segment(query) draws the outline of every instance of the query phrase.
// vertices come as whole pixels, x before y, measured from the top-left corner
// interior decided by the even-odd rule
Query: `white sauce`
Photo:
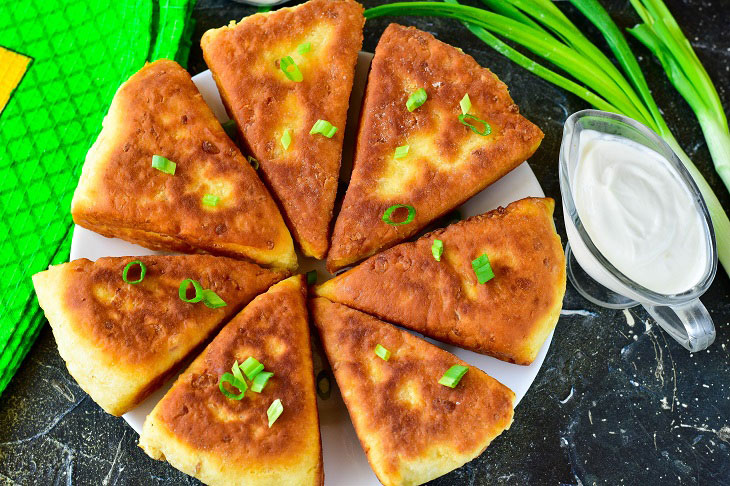
[[[668,161],[657,152],[626,138],[585,129],[581,133],[579,158],[573,181],[574,200],[578,214],[590,238],[601,253],[622,273],[635,282],[657,293],[674,294],[688,290],[700,281],[706,270],[707,255],[705,226],[691,194]]]

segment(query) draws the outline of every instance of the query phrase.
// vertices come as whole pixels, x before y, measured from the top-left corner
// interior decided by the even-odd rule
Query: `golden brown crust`
[[[94,262],[82,258],[34,275],[34,282],[41,306],[49,319],[61,354],[71,373],[85,391],[110,414],[121,415],[134,407],[159,386],[178,366],[201,346],[233,315],[258,294],[286,276],[286,272],[268,270],[250,263],[206,255],[179,255],[108,258],[102,258]],[[201,303],[186,303],[179,299],[178,291],[181,281],[189,278],[198,280],[204,288],[214,290],[228,305],[212,310]],[[134,259],[143,262],[147,270],[144,281],[133,285],[122,280],[123,268]],[[132,280],[138,276],[138,268],[133,268],[130,274]]]
[[[313,319],[320,332],[326,352],[361,443],[378,478],[385,485],[415,485],[431,480],[456,468],[480,454],[492,440],[511,424],[515,395],[511,390],[473,366],[454,389],[439,384],[438,379],[453,365],[469,366],[457,357],[419,338],[368,315],[322,298],[316,298],[309,303]],[[392,353],[387,362],[373,353],[378,343]]]
[[[225,104],[236,121],[246,147],[260,162],[262,175],[278,201],[294,235],[306,255],[323,258],[327,251],[330,222],[337,189],[346,116],[358,52],[362,44],[363,10],[361,5],[351,0],[311,0],[294,8],[283,8],[271,13],[254,15],[245,18],[235,26],[210,30],[204,34],[201,43],[205,59],[214,76]],[[286,78],[279,68],[279,60],[290,54],[302,72],[303,81],[297,83]],[[327,120],[339,129],[332,139],[317,135],[309,135],[309,131],[318,119]],[[291,145],[286,151],[279,140],[287,127],[292,137]],[[304,42],[311,42],[311,50],[304,54],[297,53],[297,47]]]
[[[543,135],[537,127],[520,115],[504,84],[488,69],[480,67],[473,58],[417,29],[391,24],[380,39],[372,64],[363,106],[351,181],[335,226],[327,264],[329,270],[333,271],[358,261],[409,237],[433,220],[449,211],[507,173],[532,155],[539,145]],[[474,133],[459,122],[460,100],[468,92],[472,105],[471,113],[491,124],[491,135],[484,137]],[[394,204],[410,204],[417,210],[415,220],[408,225],[392,226],[381,221],[384,211]],[[428,96],[426,103],[411,113],[406,108],[407,98],[419,88],[424,88]],[[400,159],[392,158],[397,146],[410,145],[408,156]]]
[[[160,60],[144,67],[120,87],[114,98],[100,135],[88,154],[72,204],[72,215],[76,223],[106,236],[123,238],[150,248],[188,252],[203,252],[249,259],[265,265],[291,269],[297,266],[291,238],[275,203],[250,165],[227,136],[184,69],[172,61]],[[174,176],[151,167],[152,155],[161,155],[178,164]],[[215,207],[202,205],[204,194],[214,194],[221,199]]]
[[[517,364],[529,365],[558,321],[566,284],[565,257],[552,218],[554,203],[553,199],[527,198],[428,234],[414,242],[404,243],[374,256],[352,269],[317,287],[316,294],[378,316],[442,341]],[[478,284],[471,262],[483,253],[487,254],[496,277],[484,284]],[[441,239],[445,248],[440,262],[434,259],[431,249],[434,239]]]
[[[205,350],[180,377],[146,420],[139,444],[152,458],[164,458],[177,468],[210,484],[320,485],[323,480],[322,461],[307,312],[305,300],[306,290],[302,276],[298,275],[281,282],[255,299],[225,327]],[[241,363],[249,356],[255,357],[274,375],[260,394],[248,390],[241,401],[226,398],[218,389],[219,377],[230,370],[235,360]],[[285,409],[272,427],[268,428],[267,409],[276,398],[280,398]]]

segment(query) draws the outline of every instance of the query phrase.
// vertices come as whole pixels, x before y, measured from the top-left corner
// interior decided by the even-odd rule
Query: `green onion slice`
[[[462,113],[462,114],[467,115],[470,110],[472,106],[468,93],[464,95],[464,96],[460,101],[460,106]]]
[[[307,42],[300,44],[297,48],[297,52],[302,55],[309,52],[311,49],[311,42]]]
[[[409,145],[405,144],[407,145],[400,146],[395,149],[394,158],[397,159],[405,157],[408,154],[409,150]]]
[[[323,370],[318,373],[316,381],[317,394],[321,399],[326,400],[330,397],[331,393],[331,379],[327,370]]]
[[[257,7],[257,13],[265,13],[271,11],[272,8],[271,5],[261,5]]]
[[[172,175],[174,175],[176,170],[176,163],[173,162],[164,157],[157,155],[153,155],[152,160],[152,167],[162,172]]]
[[[413,206],[400,204],[396,204],[386,209],[381,219],[386,223],[390,225],[396,226],[411,223],[414,219],[416,214],[416,210]],[[407,208],[408,212],[408,216],[404,221],[400,222],[396,222],[392,221],[391,216],[395,211],[400,208]]]
[[[252,381],[251,387],[251,391],[258,393],[261,393],[268,381],[274,374],[273,372],[268,372],[264,371],[257,374]]]
[[[312,127],[309,133],[311,135],[316,134],[320,134],[328,138],[332,138],[338,129],[329,122],[322,119],[318,119]]]
[[[427,98],[427,93],[424,88],[420,88],[410,95],[406,103],[406,106],[409,112],[412,112],[416,109],[421,106],[426,102]]]
[[[303,75],[294,61],[291,56],[286,56],[280,60],[280,67],[281,71],[285,74],[288,79],[297,82],[301,82],[303,79]]]
[[[245,382],[240,366],[237,360],[233,364],[232,368],[232,372],[235,378],[236,378],[241,381]]]
[[[259,161],[255,158],[254,157],[249,155],[248,157],[247,155],[247,160],[251,165],[254,169],[254,170],[258,170],[260,166]]]
[[[286,129],[283,134],[280,140],[282,145],[284,148],[284,150],[288,150],[289,147],[291,143],[292,139],[289,129]]]
[[[454,365],[446,371],[438,382],[440,384],[451,388],[455,388],[458,384],[469,368],[465,366],[459,365]]]
[[[203,288],[201,284],[197,281],[193,279],[185,279],[180,283],[179,292],[179,298],[183,301],[189,303],[195,303],[199,302],[203,300]],[[188,284],[192,284],[195,290],[195,296],[190,299],[187,299]]]
[[[224,130],[229,137],[230,138],[235,138],[237,129],[235,121],[233,119],[229,119],[229,120],[222,124],[222,126]]]
[[[378,356],[385,361],[388,361],[391,355],[391,352],[381,345],[377,344],[374,351],[377,356]]]
[[[226,302],[212,290],[206,289],[202,291],[203,302],[207,307],[213,309],[227,306]]]
[[[219,380],[219,389],[223,395],[230,399],[237,400],[241,400],[245,395],[245,393],[248,387],[244,381],[237,378],[231,373],[224,373]],[[224,383],[227,383],[239,390],[240,394],[236,395],[228,390],[224,387]]]
[[[495,275],[492,270],[488,256],[485,254],[483,254],[476,259],[472,261],[472,267],[477,277],[479,284],[483,284],[492,279]]]
[[[307,285],[312,285],[316,283],[318,278],[318,274],[316,270],[312,270],[308,272],[307,271],[306,277],[307,281]]]
[[[491,126],[485,121],[480,119],[473,115],[469,114],[462,114],[458,116],[459,121],[464,125],[470,128],[473,132],[483,136],[488,136],[491,132]],[[483,124],[484,126],[483,130],[479,130],[476,126],[468,122],[467,119],[471,119]]]
[[[282,413],[284,409],[280,399],[277,399],[273,401],[267,411],[268,423],[269,429],[279,417]]]
[[[248,357],[240,366],[241,369],[246,376],[249,380],[253,380],[260,372],[264,370],[264,365],[259,362],[259,361],[252,357]]]
[[[211,194],[205,194],[202,199],[202,203],[207,206],[216,207],[220,199],[219,197]]]
[[[129,262],[124,268],[123,271],[123,281],[129,284],[137,284],[142,282],[146,274],[146,266],[139,260]],[[140,269],[140,275],[138,279],[133,281],[128,280],[128,271],[135,265],[139,265]]]
[[[433,242],[431,248],[433,257],[436,261],[440,261],[443,253],[444,246],[442,240],[436,239],[435,238]]]

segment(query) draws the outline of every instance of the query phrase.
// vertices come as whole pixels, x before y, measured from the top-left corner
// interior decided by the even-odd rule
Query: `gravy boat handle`
[[[716,333],[713,321],[705,307],[698,298],[685,303],[671,306],[642,303],[642,305],[664,330],[683,346],[691,352],[696,352],[706,349],[714,342]]]

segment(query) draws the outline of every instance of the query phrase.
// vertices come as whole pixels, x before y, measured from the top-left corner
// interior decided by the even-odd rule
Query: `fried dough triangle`
[[[415,485],[424,483],[461,466],[483,452],[490,442],[512,423],[515,394],[508,388],[478,369],[471,367],[453,390],[437,382],[452,365],[469,366],[457,357],[409,333],[368,315],[318,297],[310,302],[314,322],[318,328],[338,385],[362,446],[377,477],[386,486]],[[378,343],[392,353],[387,362],[374,353]]]
[[[526,365],[533,361],[543,343],[558,321],[566,283],[565,258],[552,218],[554,203],[553,199],[527,198],[425,235],[416,241],[401,244],[372,257],[356,267],[316,287],[316,294],[375,315],[444,342],[514,363]],[[487,255],[495,277],[483,284],[478,283],[472,262],[483,254]],[[437,262],[431,250],[435,238],[443,241],[443,254]]]
[[[352,0],[312,0],[298,6],[246,17],[236,25],[209,30],[202,37],[201,44],[206,62],[214,75],[224,103],[236,121],[245,146],[260,163],[262,176],[278,201],[292,233],[306,255],[321,259],[325,256],[329,243],[329,228],[337,189],[346,116],[358,53],[362,43],[363,7]],[[337,127],[337,131],[332,138],[308,133],[320,118]],[[302,76],[301,81],[290,80],[281,69],[281,60],[290,55]],[[292,140],[287,148],[280,140],[287,129]]]
[[[72,203],[72,215],[75,222],[105,236],[122,238],[152,249],[186,252],[202,252],[248,259],[267,266],[294,269],[298,265],[291,238],[275,203],[253,169],[227,135],[206,104],[186,71],[173,61],[160,60],[144,67],[118,88],[104,122],[104,128],[88,153]],[[153,155],[165,157],[176,164],[174,176],[152,167]],[[202,200],[207,193],[219,198],[216,206],[206,205]]]
[[[194,354],[232,316],[258,294],[286,276],[284,271],[267,270],[251,263],[207,255],[189,255],[102,258],[94,262],[82,259],[55,266],[32,277],[39,301],[51,325],[61,356],[65,361],[70,373],[83,389],[107,412],[119,416],[132,409],[164,382],[186,358]],[[195,279],[206,289],[212,289],[228,305],[213,309],[202,303],[186,303],[179,298],[178,292],[181,282],[186,279]],[[123,269],[135,259],[146,265],[146,274],[140,283],[130,284],[123,281]],[[128,280],[135,281],[139,276],[139,267],[134,266],[128,275]]]
[[[140,439],[140,446],[154,459],[165,459],[176,468],[210,485],[231,485],[235,484],[280,486],[321,485],[323,481],[322,453],[314,382],[307,309],[305,301],[306,289],[302,275],[297,275],[274,285],[268,292],[257,297],[227,325],[205,350],[179,378],[146,419]],[[249,389],[239,401],[225,397],[219,389],[219,378],[225,373],[230,373],[234,361],[241,363],[249,357],[255,357],[269,371],[274,373],[260,394]],[[284,411],[272,425],[268,427],[267,410],[275,399],[281,399]]]
[[[392,24],[385,30],[376,49],[365,94],[351,180],[335,225],[327,266],[331,272],[361,260],[412,236],[430,222],[451,210],[506,174],[532,155],[540,144],[543,134],[537,127],[521,116],[505,85],[488,69],[480,67],[472,57],[420,30]],[[492,133],[483,137],[459,122],[460,99],[469,94],[472,106],[468,113],[488,122]],[[411,205],[416,211],[414,222],[396,226],[387,224],[382,218],[387,208],[397,204]],[[429,97],[423,105],[409,113],[406,105],[409,96],[422,87]],[[408,154],[395,158],[396,147],[408,145]],[[395,212],[392,221],[403,221],[406,217]],[[481,130],[484,126],[472,119],[471,123]]]

